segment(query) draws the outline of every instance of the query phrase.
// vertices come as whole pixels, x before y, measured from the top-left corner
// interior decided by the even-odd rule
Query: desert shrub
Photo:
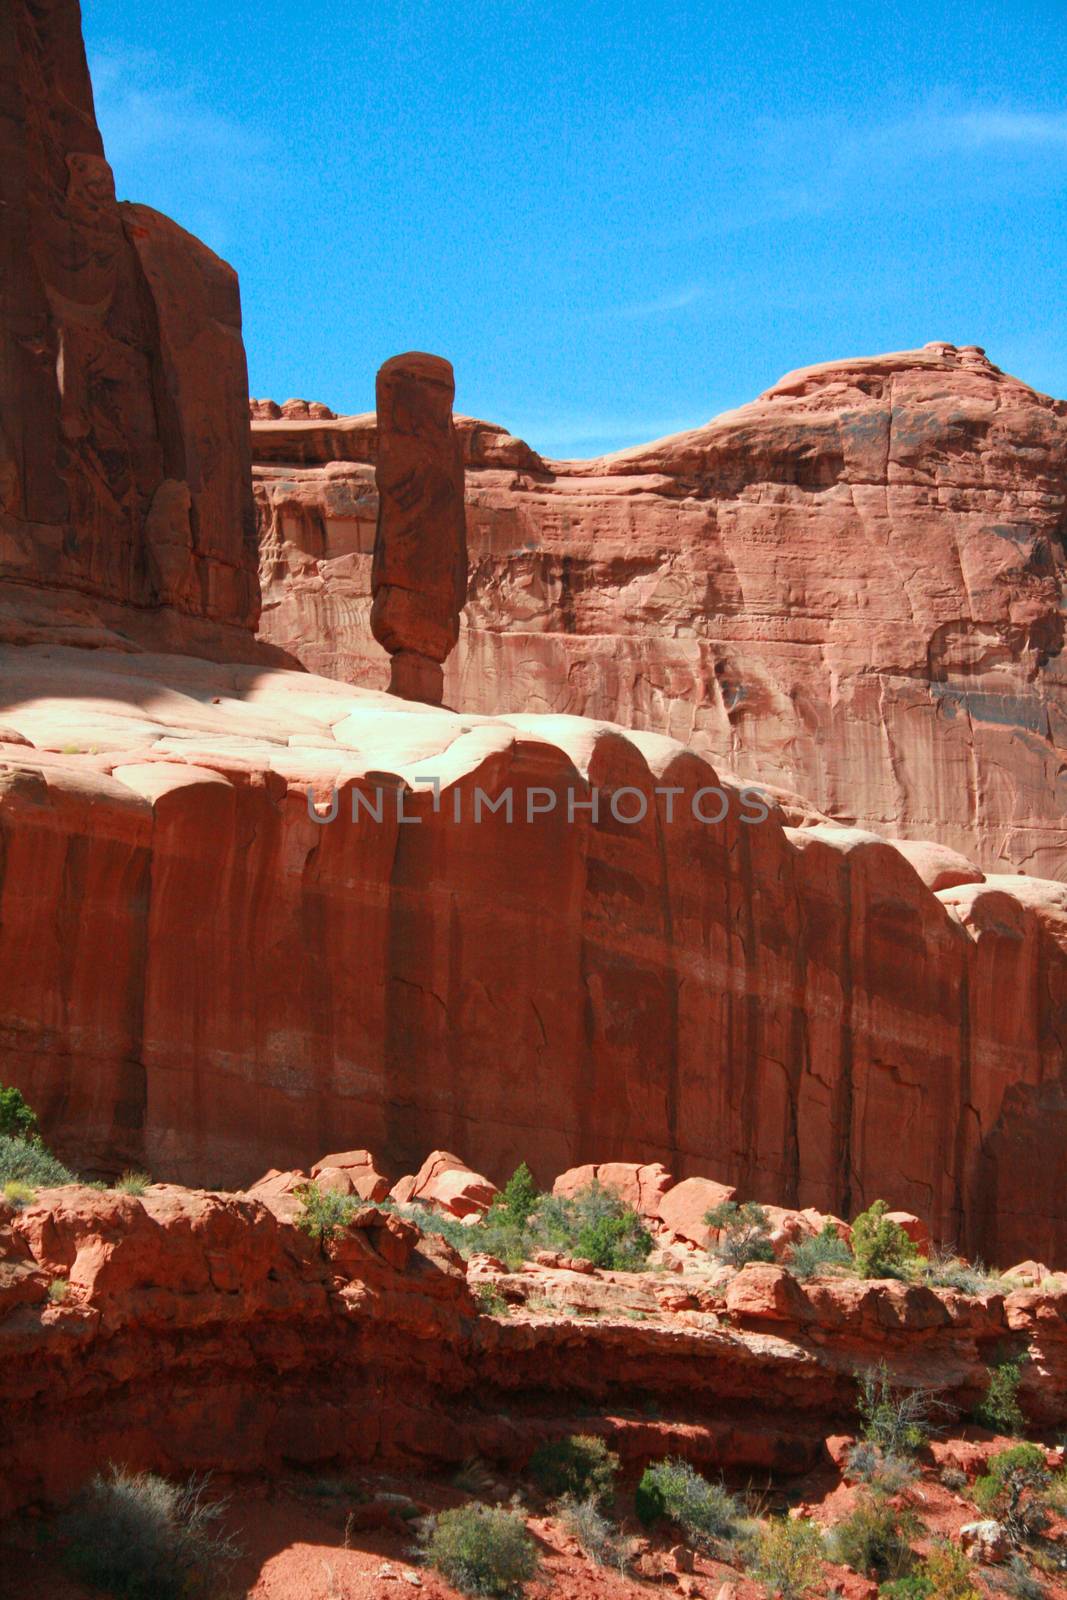
[[[743,1527],[743,1513],[739,1502],[720,1484],[712,1484],[682,1459],[668,1458],[645,1468],[634,1499],[637,1516],[645,1526],[650,1526],[661,1517],[666,1517],[678,1524],[691,1542],[704,1548],[738,1537]]]
[[[70,1293],[70,1284],[68,1280],[63,1278],[53,1278],[48,1285],[48,1299],[51,1304],[62,1304],[68,1300]]]
[[[718,1231],[720,1239],[709,1248],[715,1258],[731,1266],[740,1267],[749,1262],[773,1262],[775,1258],[770,1239],[770,1226],[766,1209],[754,1202],[739,1203],[727,1201],[709,1209],[703,1219],[708,1226]]]
[[[911,1544],[921,1531],[917,1517],[909,1508],[899,1509],[886,1498],[868,1492],[859,1498],[851,1514],[836,1524],[831,1531],[829,1544],[833,1557],[858,1572],[881,1581],[906,1576],[914,1562]]]
[[[1005,1570],[1003,1585],[1004,1591],[1015,1600],[1046,1600],[1048,1590],[1042,1581],[1032,1574],[1024,1558],[1017,1554],[1011,1557]]]
[[[17,1183],[40,1187],[56,1186],[75,1182],[74,1175],[37,1141],[0,1134],[0,1186]]]
[[[787,1266],[798,1279],[808,1279],[816,1276],[826,1268],[848,1268],[852,1263],[852,1254],[846,1242],[841,1238],[833,1224],[828,1222],[817,1235],[797,1241],[791,1248]]]
[[[0,1136],[25,1141],[36,1139],[38,1130],[37,1117],[16,1087],[0,1085]]]
[[[114,1183],[113,1187],[116,1192],[139,1196],[144,1194],[152,1182],[151,1178],[148,1174],[133,1170],[128,1170]]]
[[[33,1204],[37,1197],[36,1190],[29,1185],[16,1181],[9,1181],[3,1185],[2,1198],[16,1210],[20,1210],[29,1205]]]
[[[859,1388],[858,1407],[862,1419],[864,1439],[878,1447],[884,1456],[900,1457],[917,1452],[925,1445],[929,1436],[929,1421],[934,1399],[931,1391],[920,1389],[901,1389],[892,1385],[886,1365],[883,1361],[878,1367],[856,1375]]]
[[[1045,1496],[1047,1505],[1059,1516],[1067,1518],[1067,1470],[1062,1470],[1052,1476]]]
[[[825,1551],[822,1536],[818,1527],[811,1521],[775,1517],[763,1525],[753,1543],[749,1566],[750,1574],[772,1596],[780,1596],[782,1600],[799,1600],[820,1585]]]
[[[881,1588],[880,1594],[888,1600],[983,1600],[975,1585],[974,1567],[960,1549],[947,1541],[937,1541],[927,1556],[907,1576],[893,1580]]]
[[[855,1269],[860,1277],[871,1279],[897,1277],[906,1278],[918,1259],[918,1252],[915,1245],[900,1225],[887,1219],[888,1206],[884,1200],[876,1200],[868,1210],[858,1215],[852,1225],[852,1252]]]
[[[508,1304],[505,1298],[495,1286],[489,1283],[479,1283],[474,1286],[473,1295],[479,1311],[483,1315],[501,1316],[508,1314]]]
[[[462,1507],[442,1512],[428,1521],[424,1536],[425,1558],[445,1579],[465,1594],[473,1596],[511,1596],[521,1591],[522,1585],[537,1575],[538,1561],[535,1546],[527,1531],[523,1518],[518,1513],[475,1502]]]
[[[868,1440],[863,1440],[856,1444],[849,1453],[846,1465],[847,1477],[865,1483],[887,1494],[895,1494],[900,1492],[916,1479],[918,1470],[914,1462],[906,1457],[894,1454],[885,1454],[879,1447]]]
[[[572,1435],[564,1439],[541,1445],[531,1458],[528,1469],[530,1475],[541,1491],[551,1498],[567,1496],[576,1501],[591,1500],[601,1506],[609,1505],[614,1498],[616,1478],[620,1464],[618,1455],[610,1450],[603,1439],[589,1435]]]
[[[98,1475],[60,1526],[68,1542],[65,1559],[76,1577],[120,1600],[216,1600],[227,1591],[231,1569],[240,1551],[218,1526],[225,1505],[204,1500],[206,1480],[194,1478],[179,1486],[151,1473],[135,1473],[113,1466],[107,1475]]]
[[[988,1384],[986,1394],[974,1410],[974,1420],[996,1432],[1015,1436],[1025,1428],[1025,1419],[1018,1401],[1018,1391],[1021,1380],[1022,1362],[1021,1358],[1005,1358],[987,1370]]]
[[[605,1515],[595,1498],[578,1499],[565,1495],[556,1508],[564,1530],[577,1541],[584,1553],[599,1565],[613,1567],[621,1572],[627,1568],[634,1546]]]
[[[1012,1541],[1017,1544],[1027,1543],[1042,1533],[1048,1521],[1046,1497],[1051,1481],[1043,1452],[1035,1445],[1023,1443],[990,1457],[988,1474],[977,1479],[973,1492],[974,1501],[983,1512],[1003,1523]]]
[[[652,1237],[635,1211],[626,1205],[614,1191],[604,1188],[595,1182],[572,1197],[548,1195],[541,1197],[530,1221],[527,1238],[532,1246],[559,1249],[574,1257],[583,1257],[599,1267],[614,1270],[642,1270],[653,1245]]]
[[[942,1468],[939,1477],[941,1484],[952,1492],[959,1492],[967,1487],[968,1480],[966,1472],[957,1467],[949,1465]]]
[[[927,1260],[921,1264],[919,1272],[920,1280],[931,1287],[951,1289],[970,1296],[982,1296],[1005,1291],[1007,1282],[998,1274],[987,1272],[980,1261],[970,1263],[948,1251],[941,1251],[935,1249]]]
[[[295,1219],[297,1227],[319,1241],[327,1243],[347,1227],[350,1219],[361,1204],[357,1197],[321,1190],[311,1182],[296,1191],[302,1203],[302,1210]]]

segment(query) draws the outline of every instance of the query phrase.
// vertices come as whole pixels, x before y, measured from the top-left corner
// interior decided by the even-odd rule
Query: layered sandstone
[[[606,1433],[628,1467],[679,1450],[701,1468],[790,1475],[826,1464],[826,1436],[856,1427],[856,1373],[885,1361],[894,1383],[939,1387],[944,1401],[965,1410],[985,1392],[989,1365],[1009,1348],[1026,1361],[1022,1400],[1032,1425],[1053,1427],[1067,1416],[1067,1294],[1025,1292],[974,1298],[900,1284],[826,1280],[800,1285],[780,1267],[749,1267],[708,1289],[694,1277],[568,1272],[528,1264],[510,1276],[477,1257],[467,1273],[452,1248],[403,1219],[367,1206],[325,1247],[294,1227],[295,1201],[207,1194],[156,1184],[141,1197],[69,1188],[44,1191],[21,1213],[0,1203],[0,1429],[5,1439],[0,1518],[30,1503],[63,1501],[110,1459],[179,1476],[205,1468],[238,1474],[380,1463],[424,1471],[481,1456],[513,1470],[523,1468],[538,1443],[576,1431]],[[512,1302],[506,1317],[478,1316],[471,1285],[493,1282]]]
[[[4,313],[0,321],[0,630],[5,638],[31,638],[44,631],[79,642],[125,646],[144,636],[172,648],[248,655],[259,609],[247,428],[247,380],[236,275],[229,266],[173,222],[144,206],[118,203],[95,121],[77,0],[11,1],[0,19],[0,277],[4,285]]]
[[[446,700],[481,712],[573,712],[668,734],[733,771],[799,792],[829,817],[909,839],[935,839],[990,868],[1065,878],[1063,755],[1067,740],[1062,656],[1067,488],[1067,403],[1051,400],[994,367],[979,349],[938,343],[920,350],[828,364],[789,374],[756,401],[691,432],[590,462],[550,462],[490,425],[466,421],[467,517],[471,570],[464,628],[446,674]],[[376,688],[385,674],[368,632],[370,553],[376,509],[372,477],[374,416],[253,422],[266,637],[294,652],[313,670]]]
[[[581,1162],[662,1161],[678,1178],[707,1175],[757,1199],[849,1216],[878,1196],[929,1221],[934,1232],[1002,1263],[1032,1257],[1060,1266],[1067,1255],[1067,1213],[1057,1176],[1067,1121],[1063,1068],[1067,970],[1067,887],[1015,874],[931,890],[905,856],[874,834],[825,824],[794,830],[726,782],[699,755],[668,739],[579,718],[461,715],[305,674],[158,657],[24,647],[0,654],[0,725],[25,742],[0,744],[0,1079],[21,1085],[64,1155],[106,1171],[137,1161],[162,1178],[230,1185],[334,1151],[373,1149],[390,1178],[417,1171],[429,1150],[456,1150],[497,1185],[525,1158],[542,1184]]]

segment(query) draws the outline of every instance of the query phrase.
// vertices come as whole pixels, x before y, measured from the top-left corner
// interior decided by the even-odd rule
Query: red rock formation
[[[963,1411],[985,1391],[989,1363],[1008,1347],[1024,1358],[1021,1402],[1034,1424],[1052,1428],[1067,1418],[1067,1293],[1024,1291],[979,1299],[892,1282],[815,1280],[801,1285],[780,1267],[746,1266],[702,1308],[670,1308],[668,1286],[653,1274],[578,1274],[527,1264],[513,1275],[471,1264],[470,1283],[494,1282],[513,1303],[508,1317],[479,1317],[459,1258],[443,1241],[369,1205],[325,1249],[292,1225],[292,1201],[209,1194],[156,1185],[140,1197],[72,1188],[45,1191],[21,1213],[0,1202],[0,1431],[4,1440],[0,1517],[33,1502],[62,1500],[110,1459],[179,1476],[194,1470],[247,1473],[377,1462],[423,1470],[480,1456],[521,1468],[539,1443],[575,1431],[605,1433],[628,1465],[681,1449],[698,1467],[790,1474],[823,1462],[825,1437],[855,1425],[856,1372],[885,1360],[894,1381],[936,1386]],[[633,1405],[634,1395],[655,1400],[655,1415]],[[69,1285],[62,1298],[48,1295],[56,1279]],[[596,1315],[572,1319],[567,1305]]]
[[[1067,486],[1067,407],[1002,374],[976,349],[937,344],[918,351],[828,364],[788,375],[757,401],[692,432],[590,462],[544,462],[524,445],[468,457],[467,516],[471,574],[464,629],[445,676],[448,702],[488,712],[568,711],[668,733],[738,773],[797,790],[828,815],[907,839],[935,839],[989,868],[1021,866],[1044,877],[1067,877],[1060,770],[1066,745],[1062,660]],[[262,423],[253,427],[264,597],[263,633],[319,672],[376,687],[385,680],[367,631],[369,530],[373,523],[373,417],[322,425]]]
[[[393,357],[378,370],[376,388],[378,422],[375,479],[379,499],[371,582],[373,596],[371,632],[391,656],[390,690],[406,698],[440,704],[443,691],[442,665],[458,640],[460,611],[466,596],[467,569],[461,449],[452,421],[454,378],[450,364],[439,357],[416,352]]]
[[[247,385],[236,274],[200,242],[149,208],[118,203],[96,126],[76,0],[11,0],[0,19],[0,116],[4,129],[0,161],[0,277],[4,285],[4,314],[0,321],[0,587],[4,637],[28,637],[47,624],[114,642],[147,635],[172,647],[218,652],[224,636],[233,654],[251,654],[246,636],[258,621],[254,519],[248,479]]]
[[[713,768],[672,741],[575,719],[462,717],[298,673],[27,647],[3,651],[0,723],[33,742],[0,748],[0,1079],[20,1084],[67,1156],[114,1171],[135,1161],[162,1177],[239,1186],[272,1167],[308,1166],[325,1149],[372,1148],[388,1177],[415,1172],[429,1150],[455,1150],[499,1186],[524,1158],[542,1183],[581,1161],[661,1162],[680,1178],[710,1176],[750,1198],[848,1216],[878,1197],[927,1219],[934,1234],[995,1259],[1067,1260],[1067,1224],[1056,1148],[1067,1127],[1062,1038],[1067,989],[1067,887],[1013,875],[932,891],[891,844],[856,830],[756,822],[732,786],[721,825],[696,821],[693,797],[716,782]],[[483,809],[511,789],[513,814]],[[330,824],[309,815],[308,788],[322,809]]]

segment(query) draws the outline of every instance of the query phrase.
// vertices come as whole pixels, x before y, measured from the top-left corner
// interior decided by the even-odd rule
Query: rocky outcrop
[[[144,1164],[159,1178],[240,1186],[271,1168],[308,1167],[325,1150],[375,1150],[385,1177],[416,1172],[429,1151],[455,1150],[497,1186],[525,1159],[542,1185],[582,1162],[662,1163],[680,1179],[709,1176],[751,1198],[848,1217],[877,1197],[927,1220],[934,1234],[1000,1263],[1031,1257],[1059,1267],[1067,1255],[1067,1210],[1057,1178],[1067,1115],[1063,1070],[1067,980],[1067,887],[1014,875],[932,891],[900,852],[873,834],[825,825],[794,829],[676,742],[580,719],[460,715],[304,674],[109,653],[19,648],[0,653],[0,724],[30,742],[0,746],[0,1078],[23,1088],[61,1152],[89,1169]]]
[[[33,638],[43,630],[75,642],[118,644],[147,638],[171,648],[249,656],[259,608],[247,424],[247,382],[237,281],[231,268],[173,222],[144,206],[119,204],[95,123],[76,0],[10,1],[0,19],[0,208],[5,218],[0,249],[5,311],[0,321],[0,633],[7,638]]]
[[[669,734],[732,771],[800,793],[831,818],[911,840],[935,839],[985,868],[1067,878],[1060,771],[1067,742],[1062,649],[1067,498],[1067,408],[999,371],[979,350],[940,343],[915,351],[827,364],[788,375],[755,402],[691,432],[591,462],[550,462],[486,424],[468,424],[467,531],[471,568],[464,629],[446,672],[446,701],[474,710],[578,713]],[[384,684],[384,667],[368,634],[369,559],[375,514],[373,416],[329,421],[253,424],[266,637],[297,654],[312,670],[370,686]]]
[[[391,658],[390,692],[411,699],[440,705],[443,691],[443,665],[459,637],[459,616],[466,596],[467,562],[463,492],[464,480],[460,443],[453,424],[454,375],[449,362],[419,351],[391,357],[379,370],[376,381],[377,437],[375,480],[379,507],[371,575],[372,594],[371,630]]]
[[[825,1440],[856,1425],[856,1373],[884,1361],[894,1383],[939,1388],[942,1400],[966,1411],[985,1391],[990,1363],[1009,1349],[1025,1361],[1021,1401],[1033,1425],[1053,1427],[1067,1416],[1067,1294],[1026,1292],[977,1299],[895,1283],[796,1282],[780,1267],[748,1266],[711,1290],[672,1275],[570,1272],[529,1263],[511,1275],[476,1257],[468,1270],[447,1244],[399,1217],[366,1205],[324,1246],[295,1227],[293,1199],[210,1194],[156,1184],[140,1197],[72,1188],[44,1191],[20,1213],[0,1202],[0,1423],[5,1469],[0,1485],[0,1519],[27,1504],[62,1501],[111,1459],[180,1477],[192,1471],[271,1474],[294,1467],[332,1470],[368,1462],[424,1470],[480,1457],[521,1469],[539,1443],[576,1431],[605,1433],[630,1468],[674,1450],[707,1469],[794,1475],[826,1462]],[[512,1302],[508,1316],[478,1316],[470,1286],[492,1283]]]

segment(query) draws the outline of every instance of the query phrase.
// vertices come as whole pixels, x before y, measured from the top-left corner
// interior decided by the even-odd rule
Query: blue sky
[[[457,371],[457,409],[503,423],[550,455],[590,455],[699,423],[754,396],[788,369],[819,360],[946,340],[984,345],[995,362],[1048,392],[1067,396],[1067,19],[1063,0],[895,0],[625,4],[378,0],[372,5],[300,0],[82,0],[99,119],[120,194],[166,211],[229,259],[240,272],[252,393],[322,399],[343,412],[371,409],[375,368],[397,350],[423,348],[449,356]]]

